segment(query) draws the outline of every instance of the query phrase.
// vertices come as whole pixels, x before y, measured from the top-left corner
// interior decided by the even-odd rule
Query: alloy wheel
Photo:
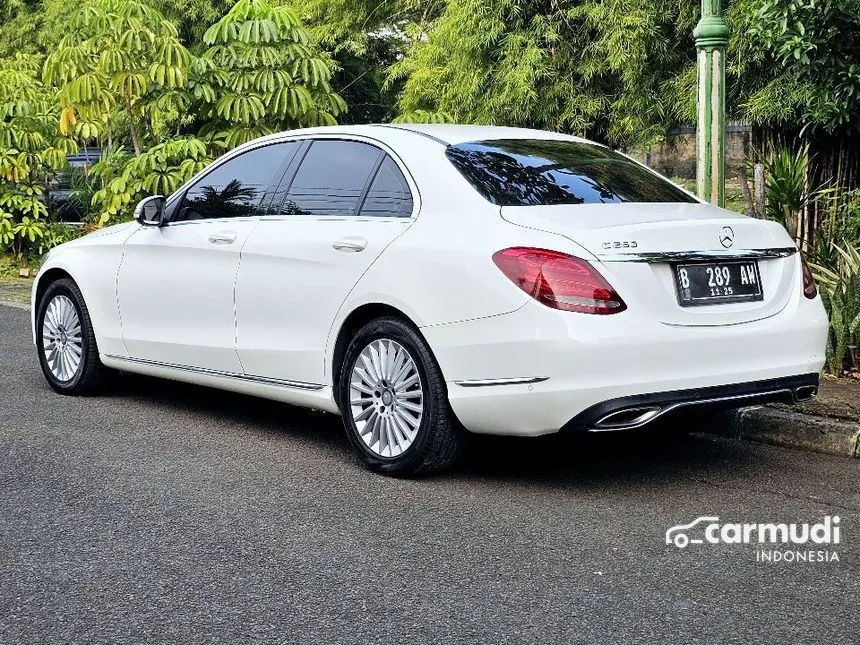
[[[422,420],[424,398],[420,374],[416,362],[404,346],[391,339],[377,339],[368,344],[358,356],[352,369],[349,388],[350,410],[359,435],[366,446],[375,454],[384,457],[395,457],[402,454],[413,444]]]
[[[48,304],[45,311],[42,329],[42,341],[44,355],[48,366],[53,376],[60,382],[67,382],[72,380],[76,374],[81,363],[83,350],[82,328],[77,310],[70,298],[61,294],[55,296]]]

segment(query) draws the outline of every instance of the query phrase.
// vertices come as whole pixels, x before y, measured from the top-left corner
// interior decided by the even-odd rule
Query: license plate
[[[726,261],[710,263],[680,264],[675,266],[675,275],[679,304],[683,306],[691,306],[748,301],[761,301],[763,297],[759,270],[757,261]]]

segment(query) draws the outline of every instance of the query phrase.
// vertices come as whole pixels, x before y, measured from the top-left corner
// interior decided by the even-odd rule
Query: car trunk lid
[[[565,236],[574,243],[568,251],[572,254],[582,256],[584,250],[599,262],[601,271],[632,309],[646,311],[663,323],[677,325],[725,325],[753,321],[776,314],[787,305],[794,287],[799,284],[799,267],[793,242],[783,227],[776,223],[749,218],[704,203],[622,203],[539,206],[501,206],[502,217],[508,222]],[[680,264],[724,261],[745,258],[758,264],[763,300],[684,306],[680,305],[676,281],[676,267]]]

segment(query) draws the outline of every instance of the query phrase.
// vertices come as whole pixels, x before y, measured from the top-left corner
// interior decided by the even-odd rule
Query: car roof
[[[394,123],[390,124],[341,125],[306,128],[286,131],[268,135],[240,147],[281,139],[285,136],[352,134],[379,138],[384,140],[386,132],[392,134],[397,131],[413,133],[434,140],[443,145],[456,144],[467,142],[506,139],[546,139],[590,142],[585,139],[566,134],[542,130],[499,126],[456,124],[427,124]]]
[[[460,124],[425,124],[395,123],[393,124],[376,124],[375,127],[385,127],[401,129],[434,138],[445,144],[457,144],[466,142],[507,139],[549,139],[579,141],[588,141],[581,138],[566,134],[535,129],[499,126]]]

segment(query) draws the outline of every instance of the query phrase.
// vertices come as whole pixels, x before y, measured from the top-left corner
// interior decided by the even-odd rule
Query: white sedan
[[[628,157],[595,143],[567,135],[515,128],[439,125],[371,125],[300,130],[264,137],[225,154],[168,198],[148,197],[138,205],[135,221],[107,228],[51,250],[33,287],[32,334],[50,387],[63,394],[92,393],[111,368],[190,382],[340,413],[349,440],[365,463],[379,472],[406,475],[440,469],[456,458],[466,432],[535,436],[565,430],[600,431],[634,428],[682,412],[738,407],[766,401],[797,401],[813,397],[825,356],[827,319],[813,281],[789,234],[779,224],[745,217],[704,203]]]

